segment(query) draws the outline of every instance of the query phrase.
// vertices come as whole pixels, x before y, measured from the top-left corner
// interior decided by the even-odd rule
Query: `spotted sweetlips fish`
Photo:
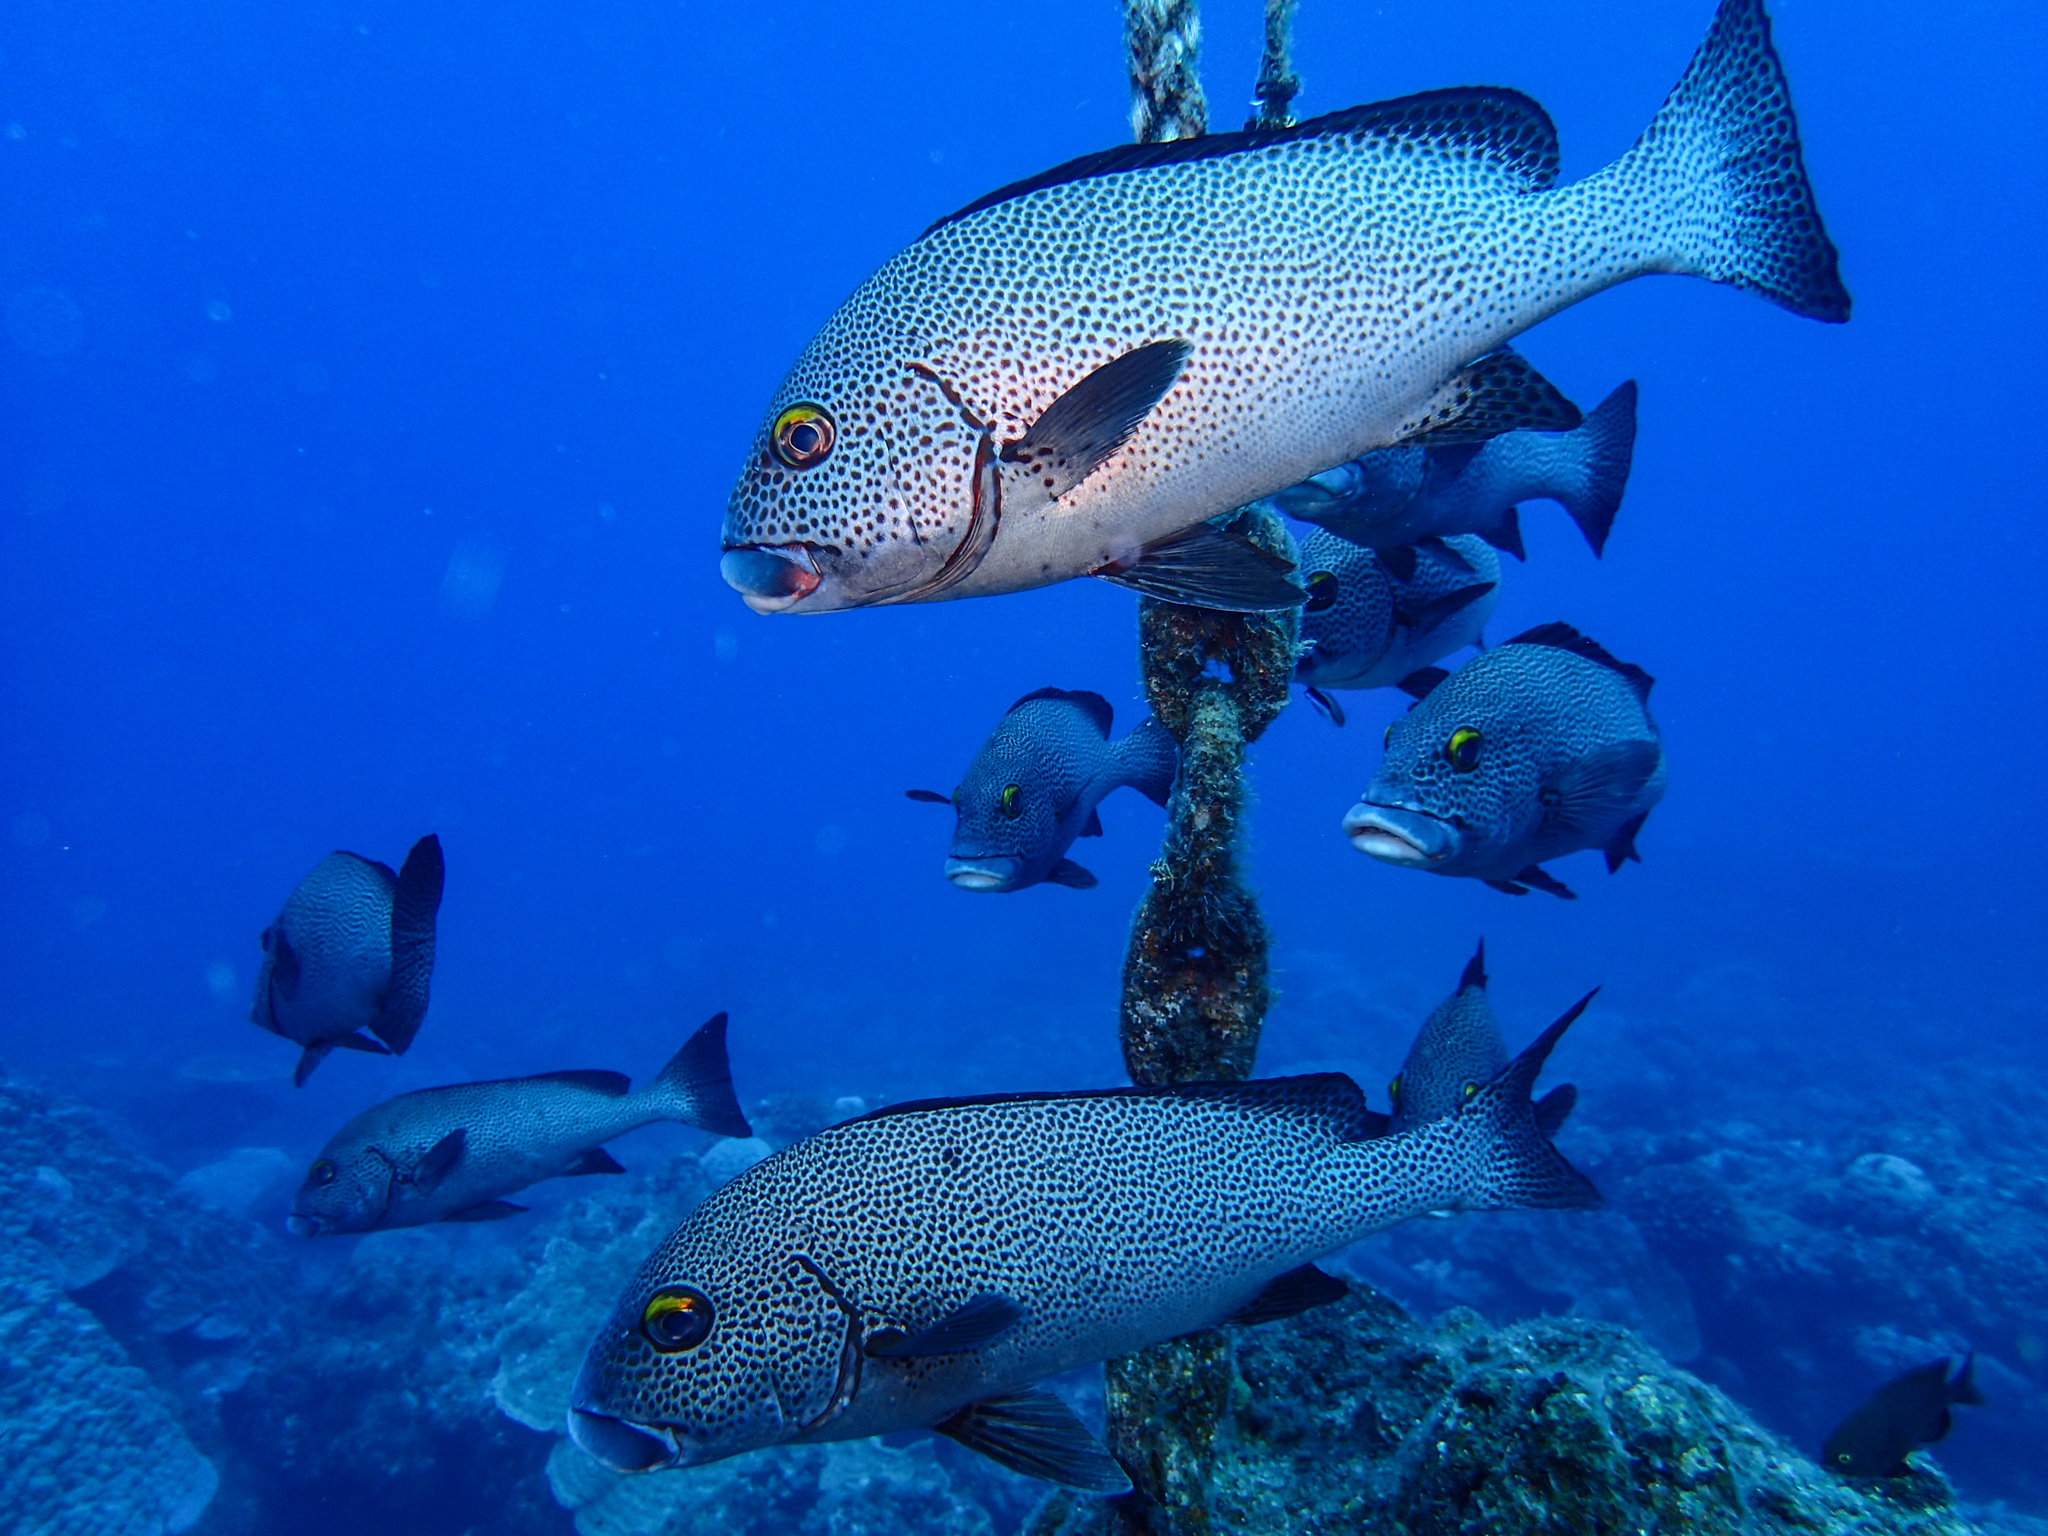
[[[1386,449],[1320,473],[1272,498],[1280,511],[1382,552],[1399,572],[1406,560],[1401,550],[1431,537],[1476,533],[1498,550],[1524,558],[1518,504],[1546,498],[1562,504],[1597,557],[1602,554],[1630,474],[1636,431],[1636,384],[1627,380],[1575,428],[1567,432],[1513,431],[1479,443],[1440,447],[1409,446]]]
[[[1485,947],[1482,939],[1462,972],[1457,990],[1430,1013],[1411,1045],[1401,1069],[1389,1086],[1392,1109],[1389,1130],[1401,1132],[1454,1113],[1509,1064],[1505,1043],[1486,991]],[[1555,1136],[1577,1102],[1575,1086],[1566,1083],[1550,1091],[1533,1105],[1537,1122],[1547,1136]],[[1566,1017],[1573,1018],[1590,1001],[1591,993]]]
[[[1343,820],[1353,845],[1384,862],[1479,880],[1516,896],[1533,887],[1572,900],[1575,893],[1540,867],[1545,861],[1586,849],[1601,849],[1611,872],[1637,856],[1634,839],[1666,788],[1662,740],[1646,704],[1654,680],[1642,668],[1620,661],[1567,624],[1541,625],[1475,658],[1435,686],[1387,730],[1385,759],[1368,789]]]
[[[1149,716],[1122,741],[1110,742],[1114,708],[1100,694],[1047,687],[1026,695],[1011,707],[973,758],[959,787],[950,796],[931,790],[906,791],[911,798],[955,807],[955,833],[944,873],[959,888],[981,892],[1012,892],[1044,881],[1083,890],[1097,885],[1095,875],[1065,855],[1076,838],[1103,835],[1098,803],[1115,788],[1128,785],[1163,807],[1178,767],[1178,747],[1156,720]]]
[[[264,951],[251,1011],[252,1022],[303,1047],[292,1081],[299,1086],[335,1047],[379,1054],[404,1054],[417,1033],[428,1006],[438,910],[446,875],[439,839],[431,833],[414,844],[400,871],[343,850],[328,855],[295,887],[275,921],[259,936]]]
[[[1479,640],[1498,599],[1500,560],[1481,538],[1470,536],[1428,540],[1406,552],[1405,577],[1391,571],[1385,555],[1318,528],[1300,542],[1300,564],[1307,596],[1301,619],[1301,652],[1294,673],[1314,704],[1341,726],[1344,710],[1328,691],[1400,686],[1420,687],[1441,673],[1425,672],[1435,660]]]
[[[1723,0],[1705,42],[1634,148],[1602,172],[1560,188],[1557,134],[1539,104],[1511,90],[1455,88],[1349,109],[1297,125],[1109,149],[1001,189],[938,222],[865,281],[812,340],[770,401],[723,520],[721,573],[758,612],[809,612],[1009,592],[1092,574],[1174,600],[1243,610],[1295,605],[1302,595],[1281,570],[1209,521],[1379,448],[1478,442],[1514,429],[1570,429],[1580,415],[1503,344],[1539,321],[1607,287],[1647,273],[1685,273],[1751,290],[1805,317],[1844,321],[1851,306],[1803,168],[1797,124],[1761,0]]]
[[[560,1071],[516,1079],[457,1084],[405,1093],[356,1115],[327,1142],[297,1191],[287,1226],[299,1236],[347,1234],[441,1222],[484,1222],[514,1216],[527,1209],[503,1198],[547,1178],[623,1172],[603,1142],[664,1119],[731,1137],[752,1134],[733,1094],[725,1045],[726,1015],[720,1014],[696,1031],[649,1085],[636,1094],[624,1074],[598,1070]]]
[[[1392,1223],[1437,1209],[1564,1208],[1597,1205],[1598,1192],[1543,1136],[1528,1093],[1569,1016],[1445,1117],[1394,1136],[1343,1074],[1176,1087],[932,1101],[901,1105],[828,1129],[766,1158],[712,1196],[646,1261],[592,1344],[571,1394],[570,1431],[584,1451],[621,1472],[695,1465],[775,1444],[840,1440],[927,1426],[1016,1470],[1093,1492],[1125,1492],[1127,1475],[1057,1398],[1034,1385],[1060,1372],[1224,1321],[1281,1317],[1336,1298],[1347,1289],[1312,1261]]]

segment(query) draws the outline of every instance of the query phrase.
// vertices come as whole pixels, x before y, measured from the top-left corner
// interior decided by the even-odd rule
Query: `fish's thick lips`
[[[1384,862],[1407,867],[1424,867],[1439,862],[1456,850],[1456,831],[1444,820],[1412,809],[1363,802],[1353,807],[1344,818],[1343,830],[1356,849]]]
[[[609,1469],[623,1473],[647,1472],[674,1465],[679,1457],[679,1446],[672,1430],[633,1424],[609,1415],[572,1406],[568,1416],[568,1433],[579,1448]]]
[[[1022,869],[1021,859],[1005,856],[988,856],[976,858],[949,858],[944,867],[945,876],[960,888],[971,891],[998,892],[1011,889]]]
[[[823,580],[814,557],[805,546],[748,546],[726,549],[720,560],[721,577],[758,613],[771,613],[788,610],[817,588]]]
[[[322,1218],[295,1213],[288,1216],[285,1224],[287,1229],[292,1235],[303,1238],[309,1238],[321,1235],[327,1226]]]

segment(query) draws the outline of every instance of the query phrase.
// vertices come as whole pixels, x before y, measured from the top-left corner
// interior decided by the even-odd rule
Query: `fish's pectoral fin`
[[[294,1087],[302,1087],[315,1069],[335,1047],[331,1040],[315,1040],[304,1047],[294,1069],[292,1081]]]
[[[1327,692],[1317,687],[1311,685],[1304,688],[1304,692],[1312,705],[1336,726],[1343,727],[1346,723],[1346,717],[1341,703]]]
[[[1022,1306],[1010,1297],[992,1292],[975,1296],[928,1327],[912,1334],[893,1328],[878,1329],[865,1343],[862,1351],[871,1358],[897,1358],[962,1353],[981,1348],[1012,1328],[1025,1315]]]
[[[470,1223],[496,1221],[525,1213],[529,1208],[504,1200],[494,1200],[458,1210],[440,1219],[446,1222],[455,1223]]]
[[[1648,812],[1645,811],[1632,818],[1621,827],[1603,850],[1609,874],[1617,872],[1625,861],[1641,862],[1641,857],[1635,846],[1635,838],[1646,820]]]
[[[1046,1391],[1024,1389],[971,1403],[933,1425],[933,1430],[1011,1470],[1087,1493],[1113,1495],[1130,1492],[1132,1482],[1104,1445],[1091,1434],[1061,1400]]]
[[[1187,340],[1171,339],[1142,345],[1095,369],[1057,398],[1020,438],[1001,447],[1000,456],[1033,491],[1051,502],[1066,494],[1127,443],[1177,380],[1193,348]],[[1013,500],[1013,507],[1028,509],[1036,494]]]
[[[1418,669],[1399,680],[1396,687],[1418,702],[1426,697],[1437,686],[1449,676],[1449,672],[1441,667],[1430,666]]]
[[[1339,1300],[1350,1293],[1346,1282],[1323,1271],[1310,1263],[1288,1271],[1275,1278],[1256,1297],[1221,1321],[1234,1324],[1255,1325],[1290,1317]]]
[[[1434,629],[1456,613],[1494,590],[1497,582],[1479,582],[1466,585],[1432,599],[1405,613],[1397,612],[1395,622],[1407,625],[1413,633],[1420,635]]]
[[[1540,890],[1564,900],[1578,900],[1577,895],[1571,889],[1536,865],[1532,864],[1518,872],[1514,879],[1529,887]],[[1523,894],[1519,890],[1512,894]]]
[[[1086,822],[1077,835],[1081,837],[1101,837],[1105,835],[1098,809],[1091,808]]]
[[[1373,553],[1381,565],[1396,581],[1406,582],[1413,579],[1419,567],[1418,550],[1413,546],[1386,546],[1374,548]]]
[[[939,792],[921,789],[909,789],[904,792],[907,798],[919,802],[952,805],[952,797]]]
[[[1425,448],[1422,488],[1418,495],[1426,497],[1440,493],[1463,474],[1484,447],[1483,441],[1431,444]]]
[[[295,993],[301,970],[300,960],[281,924],[265,931],[265,948],[271,962],[270,983],[273,1000],[278,996],[289,1002]]]
[[[408,1180],[421,1195],[431,1194],[459,1164],[466,1150],[467,1132],[466,1127],[457,1127],[436,1141],[418,1161]]]
[[[1533,1111],[1539,1128],[1546,1137],[1554,1138],[1576,1106],[1577,1090],[1574,1084],[1563,1084],[1547,1093],[1533,1105]]]
[[[563,1177],[609,1174],[622,1174],[627,1171],[604,1147],[600,1146],[587,1150],[576,1157],[561,1171]]]
[[[1518,353],[1505,345],[1467,364],[1436,390],[1394,440],[1394,446],[1421,445],[1428,447],[1482,443],[1507,432],[1519,430],[1566,431],[1578,427],[1584,419],[1580,410]]]
[[[1292,579],[1293,563],[1262,549],[1243,536],[1206,521],[1142,547],[1133,555],[1090,570],[1085,573],[1167,602],[1228,612],[1268,612],[1301,606],[1306,600],[1306,592]]]
[[[1428,550],[1434,557],[1456,570],[1469,574],[1477,574],[1476,569],[1466,556],[1440,536],[1431,535],[1419,540],[1416,547]]]
[[[1636,804],[1663,759],[1658,743],[1638,738],[1613,744],[1572,763],[1549,784],[1542,795],[1548,826],[1577,833],[1610,821],[1614,814]],[[1625,828],[1617,836],[1626,836],[1632,848],[1633,828]],[[1610,869],[1618,867],[1620,860],[1610,851]]]
[[[1099,884],[1098,878],[1089,870],[1070,859],[1062,858],[1052,868],[1045,877],[1048,882],[1076,889],[1091,889]]]

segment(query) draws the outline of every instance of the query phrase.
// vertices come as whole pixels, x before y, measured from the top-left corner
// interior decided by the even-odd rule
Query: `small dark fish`
[[[1953,1404],[1981,1405],[1986,1401],[1972,1380],[1973,1356],[1968,1356],[1951,1377],[1951,1361],[1946,1357],[1915,1368],[1880,1386],[1829,1435],[1824,1446],[1823,1465],[1840,1475],[1869,1478],[1893,1478],[1909,1474],[1908,1456],[1916,1448],[1941,1441],[1951,1430]]]
[[[1428,1016],[1407,1053],[1402,1069],[1389,1085],[1392,1110],[1389,1129],[1396,1134],[1455,1113],[1509,1064],[1503,1037],[1486,992],[1485,950],[1483,939],[1461,975],[1457,990]],[[1576,1088],[1566,1083],[1546,1094],[1533,1108],[1544,1135],[1555,1136],[1576,1103]]]
[[[1585,849],[1602,849],[1611,873],[1636,855],[1634,838],[1665,790],[1666,772],[1659,731],[1646,706],[1653,679],[1639,667],[1622,662],[1568,625],[1553,622],[1482,654],[1431,688],[1408,713],[1388,726],[1385,760],[1361,800],[1344,818],[1344,831],[1358,849],[1387,863],[1480,880],[1511,895],[1533,887],[1570,900],[1574,893],[1540,867],[1544,861]]]
[[[1393,687],[1452,651],[1480,642],[1483,627],[1498,601],[1499,558],[1477,537],[1430,539],[1406,554],[1407,577],[1394,575],[1385,556],[1318,528],[1300,542],[1300,567],[1308,594],[1301,621],[1303,650],[1294,673],[1318,708],[1342,725],[1343,709],[1324,691]]]
[[[301,1086],[321,1060],[336,1047],[381,1054],[402,1054],[409,1048],[427,1009],[434,954],[436,917],[443,891],[444,867],[439,839],[431,833],[412,846],[401,871],[341,850],[327,856],[297,885],[274,923],[260,935],[264,953],[250,1018],[259,1025],[304,1047],[292,1081]]]
[[[1524,559],[1517,504],[1527,500],[1550,499],[1562,504],[1598,557],[1603,551],[1630,472],[1636,431],[1636,384],[1628,380],[1576,427],[1564,432],[1516,430],[1482,442],[1440,447],[1406,446],[1382,450],[1321,473],[1272,498],[1279,510],[1362,545],[1385,551],[1458,534],[1476,534],[1497,549]]]
[[[470,1222],[501,1219],[525,1210],[503,1198],[546,1178],[623,1172],[601,1143],[647,1124],[667,1119],[730,1137],[752,1134],[734,1097],[725,1047],[726,1015],[720,1013],[695,1033],[648,1087],[634,1094],[625,1075],[607,1071],[564,1071],[517,1079],[453,1085],[403,1094],[359,1114],[329,1140],[296,1194],[288,1228],[303,1237],[364,1232],[445,1221]]]
[[[1150,716],[1120,742],[1110,743],[1113,707],[1097,693],[1043,688],[1014,703],[974,757],[960,786],[950,797],[931,790],[908,790],[909,798],[955,806],[956,828],[944,874],[963,890],[1009,893],[1043,881],[1083,889],[1097,885],[1095,875],[1064,855],[1078,837],[1103,835],[1097,805],[1114,788],[1128,785],[1164,806],[1177,770],[1178,750],[1171,737]]]

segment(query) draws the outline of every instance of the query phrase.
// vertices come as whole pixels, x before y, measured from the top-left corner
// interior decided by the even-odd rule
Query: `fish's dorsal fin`
[[[1640,702],[1646,705],[1655,679],[1639,666],[1619,660],[1598,643],[1568,623],[1554,621],[1533,628],[1513,637],[1507,644],[1541,645],[1563,650],[1610,669],[1626,680]]]
[[[1461,974],[1458,991],[1462,991],[1476,987],[1484,991],[1489,979],[1485,969],[1485,942],[1482,936],[1478,942],[1474,953]]]
[[[1092,1494],[1116,1495],[1131,1492],[1131,1481],[1120,1465],[1059,1398],[1042,1390],[1026,1388],[970,1403],[933,1425],[933,1430],[1015,1472]]]
[[[1050,686],[1031,691],[1014,702],[1006,713],[1013,712],[1025,703],[1042,700],[1070,703],[1084,712],[1098,727],[1106,740],[1113,727],[1114,714],[1113,707],[1103,696],[1089,690],[1064,690]]]
[[[607,1097],[624,1097],[630,1092],[630,1078],[624,1073],[599,1069],[572,1069],[538,1074],[526,1081],[550,1081],[571,1084],[589,1089]]]
[[[1109,1098],[1227,1100],[1257,1111],[1323,1118],[1341,1141],[1371,1140],[1387,1133],[1389,1116],[1370,1110],[1354,1080],[1342,1073],[1318,1073],[1286,1077],[1228,1082],[1198,1082],[1159,1087],[1132,1087],[1064,1092],[1025,1092],[923,1099],[883,1107],[843,1124],[851,1125],[881,1118],[975,1107],[1059,1103]]]
[[[985,210],[1057,185],[1234,155],[1305,140],[1395,141],[1422,145],[1495,165],[1523,191],[1545,191],[1554,184],[1560,167],[1556,128],[1540,104],[1520,92],[1498,87],[1465,87],[1438,90],[1344,109],[1285,128],[1244,130],[1148,144],[1128,144],[1086,155],[991,192],[931,225],[921,238]]]

